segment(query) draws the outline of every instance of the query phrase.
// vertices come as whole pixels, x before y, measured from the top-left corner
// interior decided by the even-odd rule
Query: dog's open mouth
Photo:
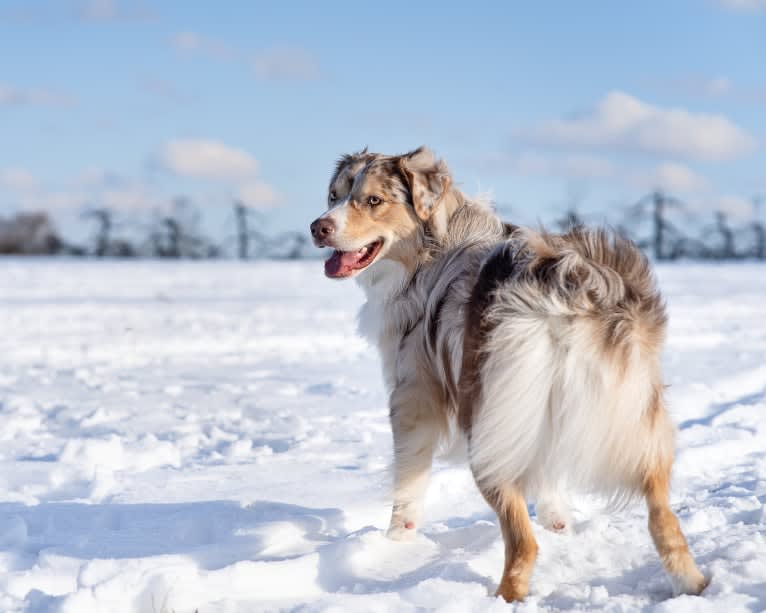
[[[325,260],[325,273],[327,277],[336,278],[341,278],[350,276],[356,271],[363,269],[370,265],[376,257],[380,250],[383,244],[383,240],[379,239],[355,251],[345,251],[335,250],[329,259]]]

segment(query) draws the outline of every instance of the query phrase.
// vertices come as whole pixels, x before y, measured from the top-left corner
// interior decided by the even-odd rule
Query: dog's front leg
[[[394,391],[391,398],[391,421],[394,445],[394,490],[391,520],[387,535],[394,540],[405,540],[413,538],[421,521],[423,500],[428,481],[434,452],[439,436],[439,425],[433,414],[425,411],[405,393]]]

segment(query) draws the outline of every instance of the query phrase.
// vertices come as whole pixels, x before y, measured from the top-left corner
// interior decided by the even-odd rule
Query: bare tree
[[[234,204],[234,215],[237,231],[237,254],[240,259],[248,259],[252,257],[264,256],[268,257],[270,252],[279,242],[279,237],[271,239],[258,227],[264,225],[264,219],[257,211],[237,200]]]
[[[641,247],[647,249],[651,246],[655,259],[659,260],[674,259],[685,254],[685,250],[690,244],[683,235],[668,219],[668,210],[673,209],[683,209],[683,204],[677,198],[669,197],[659,190],[645,196],[627,209],[625,222],[620,226],[626,235],[632,235],[631,228],[648,216],[651,220],[651,237],[633,237]]]
[[[249,258],[249,250],[250,234],[248,228],[248,210],[242,202],[236,202],[234,206],[235,216],[237,226],[238,258],[244,260]]]
[[[98,257],[136,257],[137,253],[136,249],[130,241],[124,238],[115,237],[115,232],[120,225],[115,220],[115,215],[113,211],[107,208],[97,208],[85,212],[82,217],[93,219],[97,223],[94,238],[94,247],[92,253]]]
[[[173,202],[171,209],[168,213],[159,216],[150,232],[149,239],[152,254],[157,257],[166,258],[191,258],[195,259],[217,257],[220,252],[219,248],[207,239],[199,229],[199,212],[189,199],[182,197],[177,197]]]
[[[753,200],[753,204],[755,220],[751,225],[753,231],[755,235],[754,256],[760,259],[766,259],[766,229],[761,217],[761,209],[766,201],[766,199],[762,196],[756,196]]]
[[[726,215],[721,211],[716,211],[716,229],[722,238],[722,249],[719,258],[732,258],[736,257],[736,253],[734,237],[734,233],[729,225],[728,226]]]
[[[571,208],[565,212],[562,218],[558,219],[555,223],[562,232],[565,232],[573,228],[576,228],[584,225],[584,221],[582,217],[575,208]]]
[[[83,217],[92,218],[96,221],[97,225],[95,236],[95,245],[94,254],[99,257],[108,256],[110,240],[113,226],[113,214],[109,209],[103,208],[98,208],[85,212]]]
[[[20,213],[9,219],[0,219],[0,253],[7,254],[39,255],[56,253],[62,246],[62,242],[58,235],[48,214],[44,212],[30,212],[28,213]]]

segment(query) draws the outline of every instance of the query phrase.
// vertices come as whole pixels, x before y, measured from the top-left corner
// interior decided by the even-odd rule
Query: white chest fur
[[[376,263],[356,280],[364,290],[367,300],[360,310],[358,317],[359,333],[379,350],[383,365],[384,379],[389,390],[393,386],[395,379],[395,363],[401,337],[410,324],[410,316],[406,298],[402,298],[402,292],[409,280],[408,271],[400,264],[386,259]]]

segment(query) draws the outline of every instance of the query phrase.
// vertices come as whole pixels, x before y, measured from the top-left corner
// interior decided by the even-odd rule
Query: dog
[[[562,483],[606,495],[617,502],[643,495],[648,508],[650,534],[675,594],[699,594],[708,584],[689,552],[688,545],[668,501],[675,431],[664,405],[660,358],[666,324],[665,308],[646,258],[632,242],[606,230],[577,227],[558,235],[504,224],[485,203],[468,198],[454,186],[448,166],[424,146],[403,155],[385,155],[362,151],[340,158],[329,185],[327,210],[310,225],[314,244],[334,250],[323,266],[327,278],[355,278],[368,298],[359,313],[360,332],[379,349],[390,405],[394,452],[394,497],[388,536],[394,539],[410,539],[421,522],[422,502],[435,449],[456,430],[467,440],[470,467],[480,492],[497,514],[505,545],[505,564],[497,594],[509,602],[526,597],[537,551],[525,498],[538,498],[538,515],[552,530],[566,529],[566,512],[556,494]]]

